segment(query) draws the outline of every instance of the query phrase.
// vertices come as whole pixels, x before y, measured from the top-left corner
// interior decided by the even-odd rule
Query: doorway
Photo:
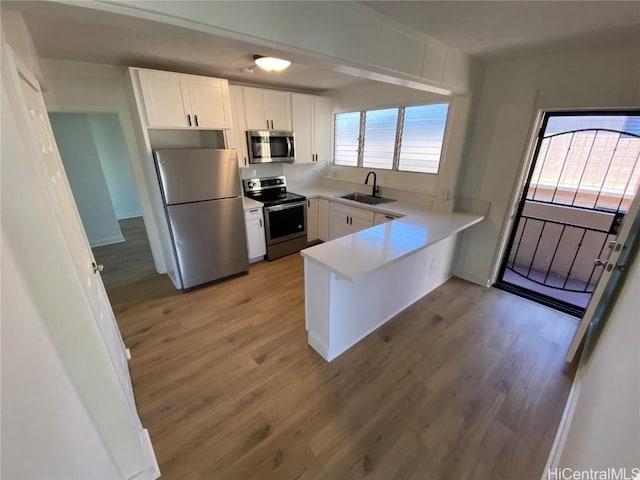
[[[640,177],[640,112],[577,112],[545,113],[537,140],[532,163],[496,283],[497,287],[576,316],[582,316],[601,275],[621,223],[637,191]]]
[[[117,288],[141,279],[156,272],[128,154],[118,115],[114,113],[68,113],[50,112],[49,118],[79,214],[97,264],[103,265],[102,278],[109,296]]]

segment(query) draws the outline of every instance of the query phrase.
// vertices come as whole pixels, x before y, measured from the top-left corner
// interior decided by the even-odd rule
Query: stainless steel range
[[[267,261],[282,257],[301,250],[307,247],[306,218],[306,197],[288,192],[286,188],[286,180],[284,176],[248,179],[243,180],[245,196],[262,202],[264,206],[265,228],[267,248]]]

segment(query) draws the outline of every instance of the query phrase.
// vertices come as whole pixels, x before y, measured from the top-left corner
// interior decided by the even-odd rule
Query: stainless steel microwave
[[[290,131],[274,131],[266,130],[264,131],[247,131],[247,141],[248,147],[249,163],[254,164],[282,162],[291,163],[295,162],[295,148],[294,133]]]

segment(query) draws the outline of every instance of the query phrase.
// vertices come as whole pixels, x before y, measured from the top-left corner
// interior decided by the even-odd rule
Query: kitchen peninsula
[[[305,325],[308,332],[308,342],[327,362],[332,360],[416,301],[446,281],[451,275],[458,233],[482,221],[485,217],[479,214],[438,212],[407,202],[392,202],[371,207],[371,211],[402,217],[303,250],[305,274]],[[363,205],[334,196],[336,192],[319,190],[302,193],[349,205]]]

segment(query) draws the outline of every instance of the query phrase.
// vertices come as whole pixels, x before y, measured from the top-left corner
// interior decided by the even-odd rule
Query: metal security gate
[[[637,190],[640,179],[640,112],[574,113],[546,113],[538,137],[532,166],[509,241],[507,252],[501,266],[496,286],[578,316],[582,315],[599,279],[623,218]]]

